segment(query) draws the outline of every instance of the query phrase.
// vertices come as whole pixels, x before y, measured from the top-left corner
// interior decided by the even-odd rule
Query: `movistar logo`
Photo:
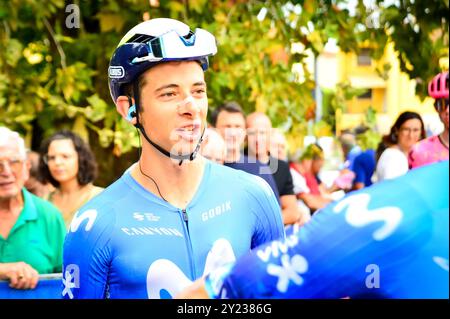
[[[109,77],[112,78],[122,78],[125,76],[125,72],[123,67],[121,66],[110,66],[108,70],[109,72]]]
[[[372,236],[374,240],[381,241],[392,235],[399,226],[403,218],[403,212],[399,207],[391,206],[385,206],[377,208],[369,208],[369,204],[371,203],[371,198],[370,194],[364,193],[359,194],[347,197],[342,200],[333,208],[333,212],[337,214],[343,212],[345,209],[345,218],[348,224],[357,228],[362,227],[374,223],[378,223],[378,228],[373,232]]]
[[[78,211],[72,220],[70,227],[69,232],[74,233],[76,232],[82,223],[86,220],[88,221],[85,225],[84,230],[88,232],[92,229],[94,223],[97,217],[97,210],[93,209],[89,209],[80,214]]]
[[[147,292],[148,298],[152,299],[165,298],[174,296],[184,288],[192,284],[192,282],[179,267],[177,264],[167,259],[158,259],[151,264],[147,273]],[[230,242],[224,238],[220,238],[214,242],[211,249],[208,253],[205,262],[205,266],[203,276],[207,275],[211,271],[221,269],[226,265],[231,267],[236,260],[234,252]]]

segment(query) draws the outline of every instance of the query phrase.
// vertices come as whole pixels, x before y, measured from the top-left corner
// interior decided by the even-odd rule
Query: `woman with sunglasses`
[[[435,76],[428,86],[428,91],[430,96],[435,99],[434,105],[440,119],[444,126],[444,131],[438,135],[432,136],[415,144],[409,156],[409,163],[411,168],[414,168],[432,163],[449,159],[449,72],[442,72]]]
[[[62,212],[65,223],[68,228],[73,216],[79,208],[103,190],[103,188],[92,185],[97,175],[97,165],[93,154],[88,145],[76,134],[70,131],[64,130],[55,133],[42,143],[41,150],[41,154],[39,166],[40,178],[43,182],[49,182],[55,187],[55,191],[50,194],[48,200],[52,202]]]

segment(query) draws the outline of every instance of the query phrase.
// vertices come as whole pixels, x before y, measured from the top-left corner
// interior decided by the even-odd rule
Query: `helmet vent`
[[[194,37],[194,32],[190,31],[189,32],[187,35],[183,36],[185,38],[183,39],[190,40],[193,35]]]
[[[146,43],[151,40],[155,38],[149,35],[141,34],[136,34],[130,38],[127,42],[128,43]]]

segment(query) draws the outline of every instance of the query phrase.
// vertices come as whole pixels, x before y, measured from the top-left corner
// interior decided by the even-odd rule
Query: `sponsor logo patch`
[[[110,79],[111,78],[122,78],[125,76],[125,72],[123,67],[121,66],[110,66],[108,70]]]

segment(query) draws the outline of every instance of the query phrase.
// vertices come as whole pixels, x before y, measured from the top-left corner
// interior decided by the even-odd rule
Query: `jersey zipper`
[[[183,220],[184,222],[184,226],[186,237],[186,243],[188,251],[190,264],[191,266],[191,278],[196,278],[196,272],[193,252],[189,229],[188,216],[186,209],[182,209],[181,211]]]
[[[187,213],[185,209],[182,210],[183,219],[186,224],[187,229],[188,227],[188,218]]]

